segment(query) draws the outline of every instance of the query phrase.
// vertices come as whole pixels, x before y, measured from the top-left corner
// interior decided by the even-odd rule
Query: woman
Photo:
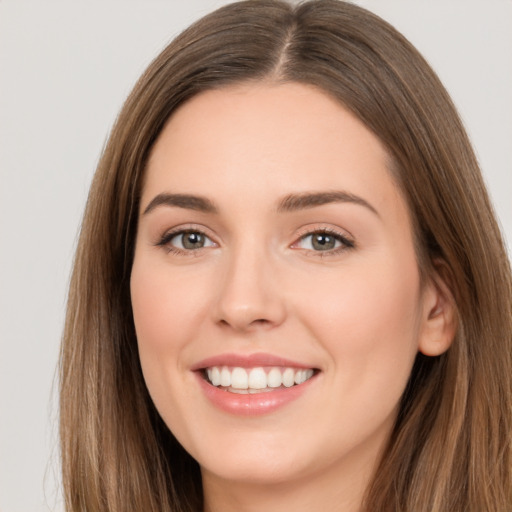
[[[506,511],[511,504],[511,288],[510,267],[473,152],[450,99],[434,73],[411,45],[384,21],[356,6],[332,0],[307,2],[294,7],[280,2],[256,0],[229,5],[200,20],[172,42],[148,68],[123,107],[95,176],[87,206],[71,284],[61,363],[61,434],[64,483],[68,510],[266,510],[415,511]]]

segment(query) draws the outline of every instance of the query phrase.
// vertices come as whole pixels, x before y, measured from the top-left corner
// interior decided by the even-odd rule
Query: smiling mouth
[[[250,368],[219,366],[212,366],[203,370],[205,379],[212,385],[228,392],[240,394],[252,394],[270,392],[274,391],[278,389],[289,388],[300,385],[312,378],[318,370],[310,368],[274,367],[258,367]]]

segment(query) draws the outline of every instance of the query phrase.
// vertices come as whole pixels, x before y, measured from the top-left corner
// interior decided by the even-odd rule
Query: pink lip
[[[284,358],[265,353],[256,353],[244,355],[240,354],[227,353],[205,359],[193,365],[190,370],[195,371],[215,366],[223,366],[249,368],[254,367],[275,366],[297,368],[311,368],[310,365],[304,364]]]
[[[217,407],[224,411],[235,415],[248,416],[256,416],[270,413],[290,403],[297,399],[310,388],[311,384],[315,382],[318,375],[315,375],[302,384],[293,386],[289,388],[279,388],[273,391],[254,394],[238,394],[229,392],[214,386],[204,379],[202,372],[195,371],[200,387],[208,399]]]
[[[191,370],[195,372],[199,385],[206,396],[215,406],[228,413],[245,416],[260,415],[270,413],[297,399],[306,392],[317,379],[318,375],[315,375],[304,383],[287,388],[279,388],[272,391],[252,394],[238,394],[229,392],[211,385],[204,377],[203,369],[216,366],[239,367],[245,368],[274,366],[306,369],[311,367],[310,365],[266,353],[255,353],[246,355],[240,354],[228,353],[207,358],[192,366]]]

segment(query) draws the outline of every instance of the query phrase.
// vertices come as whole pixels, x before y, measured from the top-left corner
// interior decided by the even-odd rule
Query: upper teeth
[[[276,367],[272,367],[267,371],[262,367],[247,369],[240,367],[235,367],[231,369],[227,367],[219,367],[216,366],[206,369],[206,373],[209,380],[214,386],[220,386],[243,390],[246,389],[252,389],[261,390],[267,388],[277,388],[281,386],[290,387],[296,384],[301,384],[313,376],[313,369],[280,368]]]

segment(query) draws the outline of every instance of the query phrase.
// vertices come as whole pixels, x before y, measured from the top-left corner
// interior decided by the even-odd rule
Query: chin
[[[265,485],[280,484],[293,481],[299,479],[304,475],[306,468],[311,465],[298,461],[296,457],[289,457],[285,456],[281,453],[277,453],[264,457],[255,453],[252,457],[250,453],[242,456],[236,453],[232,453],[234,454],[223,459],[222,464],[217,463],[204,465],[200,464],[202,473],[207,473],[223,480],[235,482],[239,484],[256,485]]]

